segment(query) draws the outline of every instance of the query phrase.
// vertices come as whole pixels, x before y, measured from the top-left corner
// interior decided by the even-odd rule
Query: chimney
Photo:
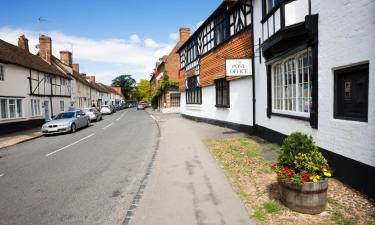
[[[68,51],[60,51],[60,60],[66,65],[70,67],[72,67],[72,53]]]
[[[29,52],[29,49],[28,40],[23,33],[18,39],[18,47],[22,48],[23,49],[28,52]]]
[[[90,82],[96,83],[96,77],[94,76],[89,76],[90,80]]]
[[[52,58],[52,41],[50,37],[44,35],[40,35],[39,38],[39,53],[40,57],[50,64],[51,64]]]
[[[77,63],[73,64],[72,65],[74,73],[75,72],[79,74],[79,64],[75,64]]]
[[[190,35],[190,28],[187,28],[183,27],[179,29],[180,37],[180,41],[185,42],[187,39],[188,41],[188,39]]]

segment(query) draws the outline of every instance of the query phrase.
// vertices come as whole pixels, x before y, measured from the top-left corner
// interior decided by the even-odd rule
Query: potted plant
[[[325,207],[328,187],[328,177],[331,177],[332,170],[324,157],[317,147],[312,137],[308,135],[298,132],[294,132],[285,139],[279,151],[278,158],[278,162],[271,167],[275,171],[280,189],[281,202],[289,208],[298,212],[310,214],[317,214],[323,211]]]

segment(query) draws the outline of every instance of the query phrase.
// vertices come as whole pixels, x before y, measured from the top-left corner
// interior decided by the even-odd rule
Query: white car
[[[112,111],[110,107],[108,106],[102,106],[101,110],[99,111],[103,114],[112,114]]]
[[[42,125],[42,133],[46,135],[49,134],[59,133],[70,132],[74,133],[77,129],[90,126],[90,118],[81,110],[77,110],[79,111],[75,111],[61,112],[52,120]]]

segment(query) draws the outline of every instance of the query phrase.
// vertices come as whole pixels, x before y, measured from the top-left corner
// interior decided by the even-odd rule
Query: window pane
[[[0,99],[1,116],[2,119],[8,118],[8,111],[7,113],[8,108],[8,104],[7,99]]]
[[[22,106],[22,99],[17,99],[17,117],[22,117],[23,116],[22,109],[23,111]]]
[[[15,99],[9,99],[9,117],[11,118],[15,118],[16,116],[16,110]]]

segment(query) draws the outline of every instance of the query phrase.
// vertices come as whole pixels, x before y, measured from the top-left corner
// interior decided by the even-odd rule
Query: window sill
[[[360,118],[356,117],[342,116],[334,116],[334,119],[340,120],[351,121],[359,122],[368,123],[368,118]]]
[[[308,117],[299,116],[295,115],[280,113],[276,113],[272,112],[271,115],[282,117],[284,117],[294,119],[306,121],[310,121],[310,118]]]
[[[215,105],[215,107],[220,108],[230,108],[230,105]]]

